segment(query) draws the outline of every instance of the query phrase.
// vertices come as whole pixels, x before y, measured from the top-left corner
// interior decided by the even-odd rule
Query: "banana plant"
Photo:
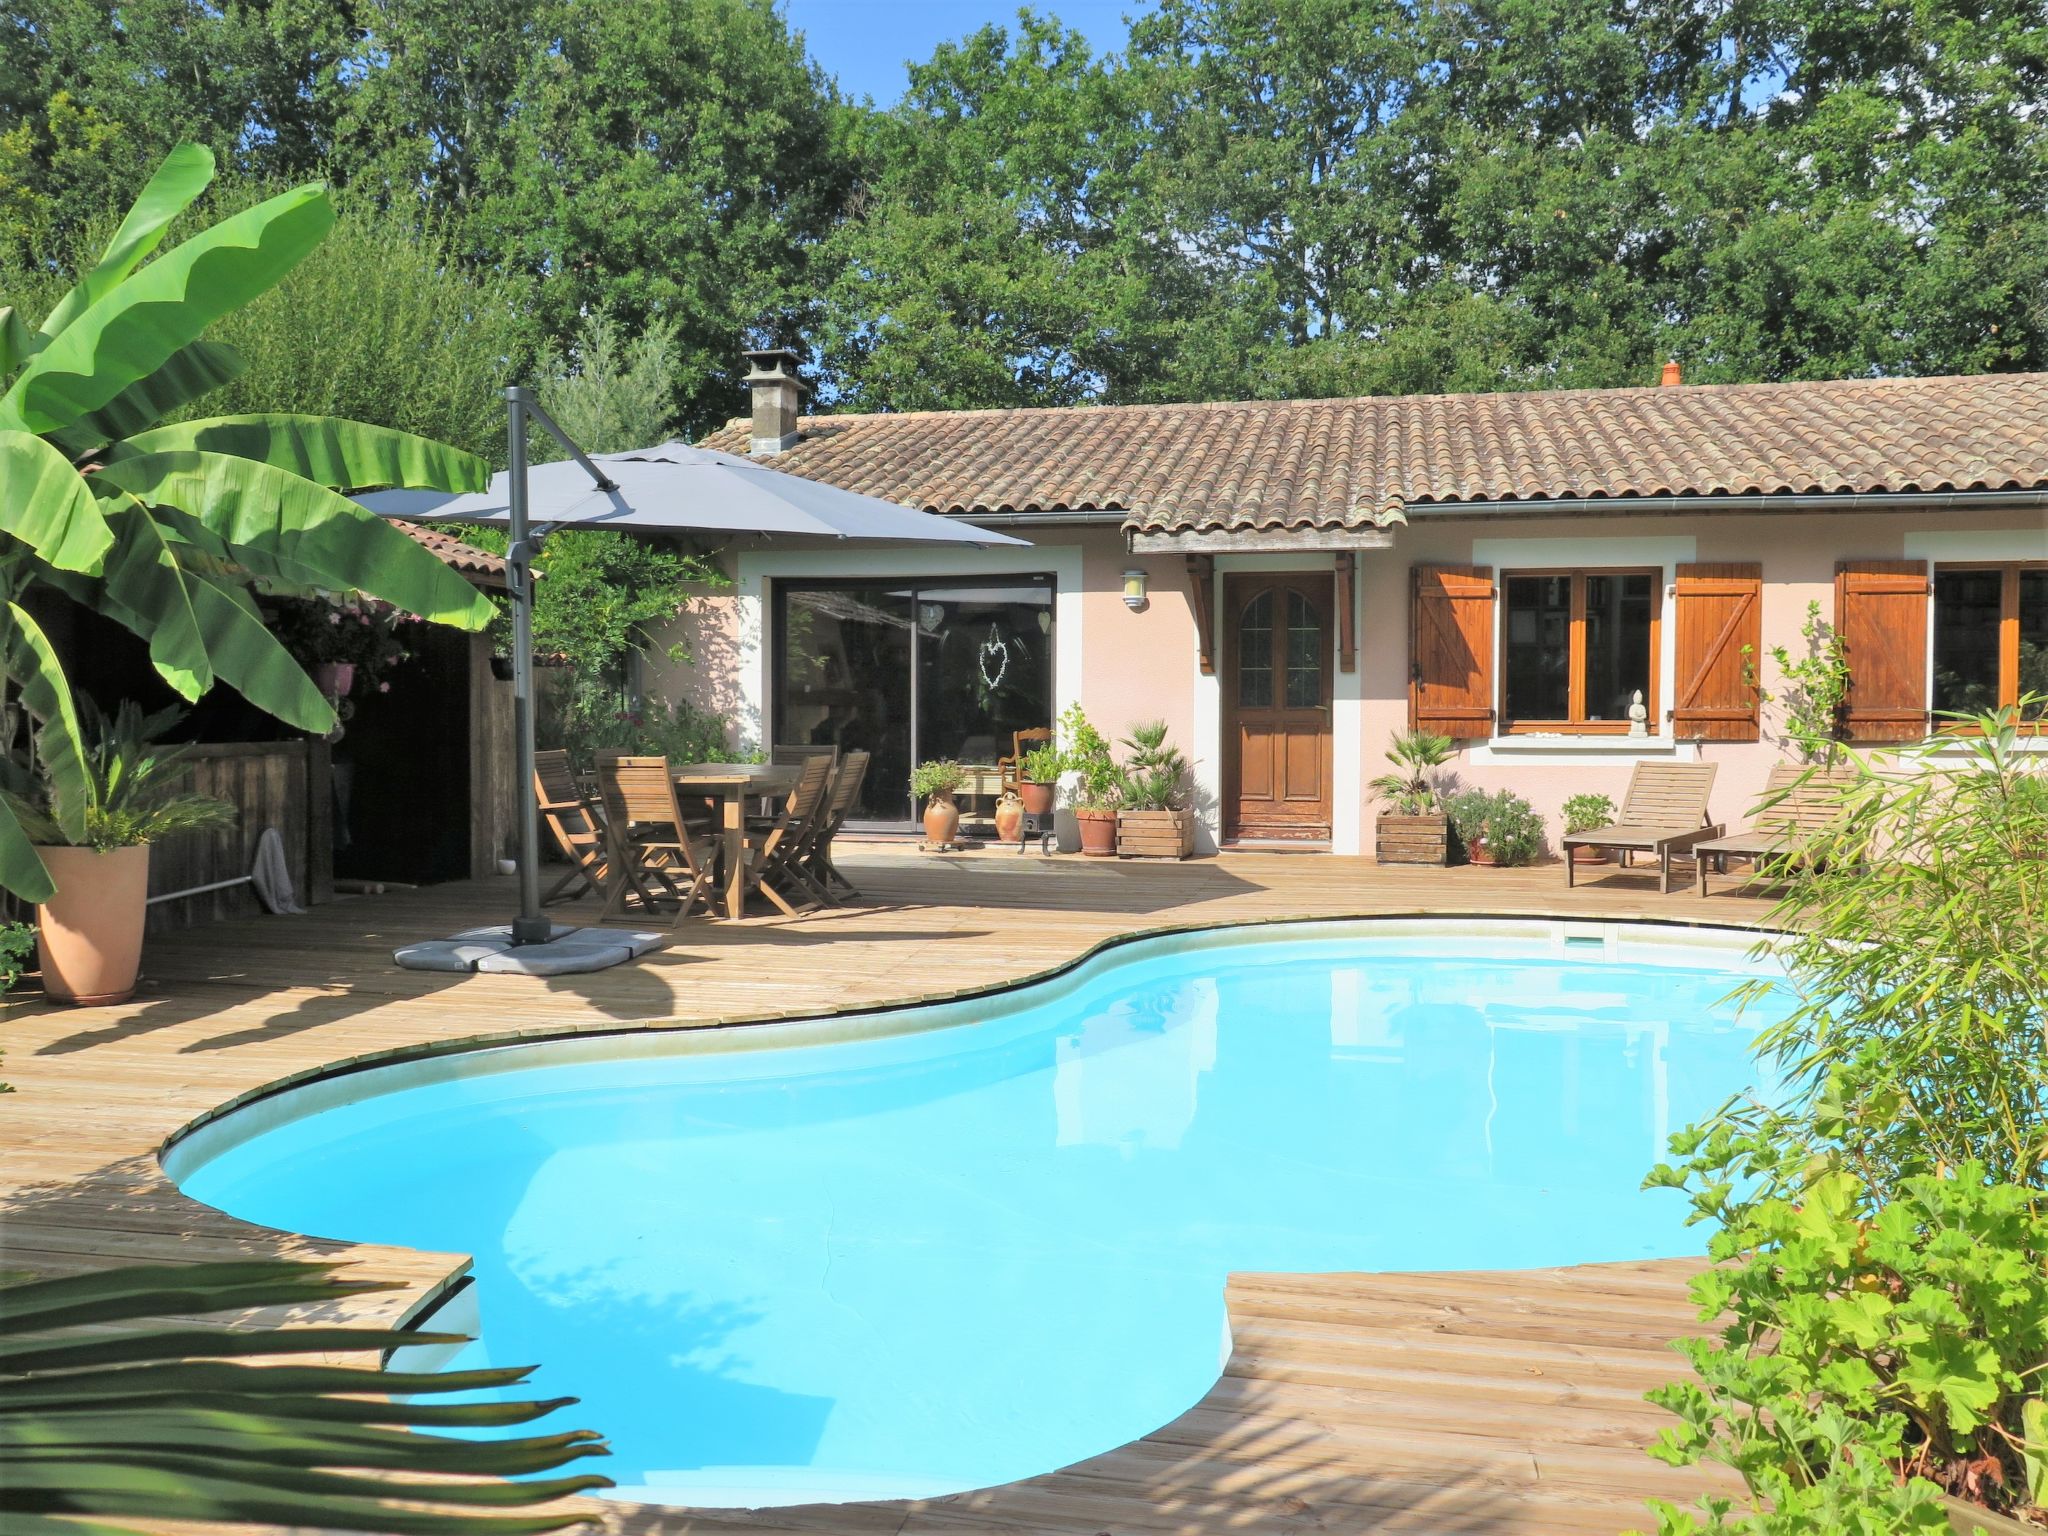
[[[204,338],[206,328],[274,286],[329,233],[335,214],[322,184],[303,185],[215,223],[159,254],[167,230],[214,179],[212,152],[187,144],[165,158],[95,264],[34,329],[10,308],[0,307],[0,683],[12,683],[32,724],[36,758],[48,782],[51,817],[66,837],[77,838],[84,809],[83,747],[62,660],[34,616],[38,591],[53,591],[97,611],[146,641],[154,670],[187,701],[223,684],[290,726],[318,734],[334,727],[333,706],[263,623],[256,594],[365,593],[432,621],[479,630],[493,617],[490,602],[419,544],[348,499],[347,492],[390,487],[481,490],[489,471],[478,457],[411,434],[342,419],[278,413],[168,421],[247,366],[233,348]],[[31,902],[48,898],[52,883],[22,825],[0,807],[0,886]]]
[[[534,1421],[575,1400],[436,1402],[449,1394],[499,1392],[524,1382],[530,1367],[408,1374],[327,1363],[334,1355],[385,1352],[401,1345],[460,1342],[456,1336],[334,1326],[229,1329],[196,1325],[188,1318],[229,1310],[318,1307],[386,1285],[338,1279],[333,1265],[266,1260],[182,1266],[144,1266],[0,1286],[0,1528],[13,1536],[142,1536],[128,1521],[187,1520],[432,1536],[521,1536],[586,1523],[589,1518],[557,1502],[613,1484],[593,1474],[535,1477],[607,1452],[598,1435],[584,1431],[497,1438],[490,1433]]]

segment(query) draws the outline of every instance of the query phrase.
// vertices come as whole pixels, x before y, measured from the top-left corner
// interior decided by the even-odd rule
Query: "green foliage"
[[[1076,701],[1061,716],[1058,722],[1061,771],[1075,775],[1072,793],[1075,809],[1094,812],[1112,811],[1120,807],[1121,777],[1109,740],[1089,722],[1080,704]]]
[[[1374,778],[1367,787],[1372,796],[1387,803],[1390,813],[1408,816],[1428,815],[1442,808],[1442,795],[1433,772],[1453,757],[1456,744],[1447,736],[1424,730],[1408,730],[1395,735],[1384,757],[1396,770]]]
[[[1615,807],[1608,795],[1596,793],[1582,793],[1568,797],[1561,806],[1566,835],[1592,830],[1611,825],[1615,819]]]
[[[612,1484],[588,1473],[537,1477],[606,1451],[590,1431],[502,1437],[480,1432],[530,1423],[573,1401],[439,1401],[451,1394],[499,1391],[523,1383],[530,1367],[408,1374],[298,1360],[370,1354],[409,1345],[460,1343],[459,1337],[362,1327],[194,1328],[189,1316],[272,1307],[311,1311],[387,1285],[337,1279],[333,1265],[252,1261],[114,1270],[0,1287],[0,1524],[11,1532],[91,1531],[101,1536],[130,1536],[170,1519],[439,1536],[518,1536],[587,1523],[581,1514],[513,1513]]]
[[[541,403],[572,440],[587,453],[610,453],[654,446],[666,440],[675,410],[674,338],[659,328],[646,329],[627,344],[615,324],[598,312],[585,319],[572,348],[550,354],[545,366],[545,382],[539,388]],[[560,449],[549,435],[534,460],[560,456]]]
[[[0,922],[0,997],[12,989],[19,981],[35,948],[35,930],[31,925],[17,922]]]
[[[187,700],[222,682],[289,724],[323,733],[334,725],[333,709],[261,621],[250,587],[290,594],[360,591],[430,619],[480,628],[494,610],[434,556],[339,492],[393,485],[462,490],[483,485],[483,461],[418,437],[348,421],[294,414],[226,417],[158,425],[245,368],[242,356],[201,334],[275,286],[327,235],[334,215],[320,186],[294,188],[200,230],[151,258],[172,225],[212,179],[213,157],[189,146],[169,154],[95,261],[31,334],[23,322],[3,326],[10,369],[0,401],[0,601],[0,677],[17,686],[34,731],[49,820],[69,842],[129,835],[84,825],[95,791],[64,664],[22,600],[57,595],[93,608],[147,641],[155,670]],[[0,815],[0,885],[31,901],[48,897],[51,882],[14,815]]]
[[[1056,785],[1064,769],[1062,754],[1056,742],[1048,741],[1025,752],[1020,766],[1022,777],[1035,784]]]
[[[2042,1415],[2048,1358],[2048,1225],[2037,1191],[1988,1182],[1980,1162],[1904,1179],[1888,1201],[1830,1157],[1787,1167],[1783,1142],[1728,1132],[1725,1127],[1674,1138],[1686,1170],[1660,1169],[1650,1181],[1694,1187],[1695,1217],[1719,1222],[1709,1252],[1719,1263],[1691,1282],[1702,1322],[1723,1324],[1717,1336],[1680,1341],[1696,1376],[1649,1394],[1680,1421],[1662,1431],[1651,1454],[1678,1466],[1709,1460],[1732,1466],[1771,1514],[1714,1512],[1703,1522],[1660,1502],[1660,1532],[1716,1531],[1830,1533],[1945,1532],[1949,1526],[1936,1498],[1942,1487],[2000,1509],[2035,1505],[2048,1495],[2048,1420]],[[1729,1183],[1768,1169],[1770,1193],[1754,1200],[1733,1197]]]
[[[955,760],[934,760],[918,764],[912,770],[910,784],[913,796],[918,800],[943,799],[950,797],[965,781],[965,769]]]
[[[664,756],[673,764],[732,761],[736,755],[730,746],[725,722],[680,700],[649,699],[633,705],[594,689],[579,687],[573,678],[555,690],[557,698],[547,735],[567,751],[573,767],[585,773],[594,770],[599,753],[611,751]]]
[[[1125,810],[1156,811],[1184,808],[1191,786],[1191,765],[1184,753],[1167,742],[1168,726],[1161,720],[1135,723],[1121,743],[1127,754],[1117,788],[1118,807]]]
[[[1909,747],[1888,758],[1852,757],[1853,777],[1842,792],[1840,817],[1809,854],[1821,867],[1794,880],[1771,920],[1790,932],[1780,947],[1797,988],[1797,1006],[1759,1037],[1758,1047],[1788,1074],[1799,1095],[1794,1102],[1884,1198],[1906,1177],[1979,1160],[1996,1180],[2048,1188],[2048,862],[2048,773],[2026,747],[2011,711],[1978,720],[1976,733]]]
[[[1502,866],[1511,867],[1532,863],[1545,848],[1544,822],[1528,801],[1508,790],[1490,792],[1474,788],[1454,794],[1444,803],[1452,830],[1470,853],[1478,849]]]
[[[1781,676],[1781,691],[1777,697],[1785,712],[1785,733],[1807,762],[1832,763],[1839,749],[1842,711],[1850,684],[1850,669],[1843,640],[1822,618],[1820,602],[1810,601],[1801,632],[1806,645],[1805,655],[1794,658],[1785,647],[1773,647],[1770,652]]]
[[[308,667],[322,663],[344,663],[356,668],[350,692],[375,690],[384,674],[409,657],[403,631],[417,621],[375,600],[334,602],[323,598],[283,600],[272,607],[268,624],[297,661]]]
[[[2015,710],[1973,721],[1975,734],[1873,760],[1852,754],[1838,818],[1807,853],[1818,867],[1787,872],[1791,889],[1772,920],[1787,931],[1766,947],[1785,962],[1796,1005],[1757,1042],[1787,1081],[1782,1103],[1738,1103],[1672,1139],[1675,1163],[1654,1169],[1647,1182],[1684,1191],[1719,1263],[1694,1284],[1704,1318],[1729,1317],[1719,1338],[1681,1344],[1699,1376],[1653,1395],[1681,1418],[1657,1448],[1667,1461],[1720,1460],[1742,1472],[1757,1509],[1660,1510],[1660,1531],[1903,1533],[1946,1529],[1930,1501],[1942,1490],[2003,1511],[2048,1506],[2048,975],[2048,775],[2020,743]]]
[[[12,801],[15,815],[30,838],[39,844],[89,847],[99,851],[142,845],[180,834],[233,825],[237,813],[233,805],[180,787],[186,750],[160,745],[161,738],[183,714],[176,707],[145,716],[133,701],[123,701],[110,720],[85,696],[77,701],[82,749],[82,817],[71,828],[61,825],[49,806],[52,789],[47,770],[38,791]]]

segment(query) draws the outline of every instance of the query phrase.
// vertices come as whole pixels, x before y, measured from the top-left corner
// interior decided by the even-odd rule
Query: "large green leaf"
[[[332,704],[263,622],[245,592],[231,581],[187,570],[187,590],[206,641],[208,656],[215,675],[260,709],[295,728],[320,736],[333,730],[337,720]]]
[[[54,884],[27,834],[16,819],[11,806],[0,801],[0,887],[26,902],[39,903],[48,900],[55,890]]]
[[[190,450],[227,454],[265,463],[335,491],[355,491],[387,487],[479,491],[488,484],[489,467],[474,455],[413,434],[336,418],[278,413],[223,417],[180,423],[144,432],[116,446],[115,455]]]
[[[38,723],[37,753],[49,781],[52,816],[67,838],[77,841],[84,837],[86,808],[90,791],[83,739],[69,684],[56,653],[42,629],[18,603],[8,603],[5,623],[0,625],[0,669],[19,686],[22,705]]]
[[[4,382],[24,362],[42,347],[43,337],[30,331],[13,306],[0,306],[0,382]]]
[[[140,454],[108,464],[94,477],[151,505],[180,509],[235,551],[247,549],[275,563],[285,574],[338,591],[360,591],[430,620],[469,629],[485,628],[495,612],[492,604],[449,567],[402,532],[337,493],[275,466],[220,453],[180,451]]]
[[[62,454],[38,436],[16,430],[0,430],[0,530],[24,543],[46,562],[61,569],[92,573],[100,570],[103,556],[115,539],[84,478]]]
[[[109,519],[116,532],[116,545],[106,559],[102,584],[87,600],[148,643],[152,664],[167,683],[185,699],[197,702],[215,679],[206,641],[175,554],[146,508],[130,498]]]
[[[95,301],[118,284],[159,245],[168,226],[212,181],[216,163],[211,150],[196,144],[182,144],[171,151],[124,218],[98,264],[51,310],[40,329],[44,337],[55,337]]]
[[[147,377],[137,381],[99,410],[87,413],[69,426],[49,433],[50,439],[72,453],[85,454],[99,445],[148,429],[186,404],[240,376],[248,366],[243,356],[231,346],[202,339],[188,344]]]
[[[222,315],[239,308],[275,284],[327,234],[335,217],[323,187],[311,184],[277,196],[190,238],[97,298],[21,370],[0,402],[0,425],[40,433],[63,429],[105,406],[134,383],[153,374]]]

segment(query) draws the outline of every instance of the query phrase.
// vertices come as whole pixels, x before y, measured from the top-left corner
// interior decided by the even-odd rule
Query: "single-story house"
[[[732,556],[732,591],[699,606],[687,638],[696,655],[659,683],[727,715],[741,743],[832,742],[875,752],[864,818],[909,825],[908,770],[924,758],[989,761],[1076,702],[1111,736],[1157,717],[1194,760],[1209,846],[1276,842],[1370,851],[1369,783],[1393,735],[1414,724],[1456,737],[1459,783],[1516,789],[1553,821],[1570,793],[1623,790],[1634,761],[1717,760],[1716,819],[1739,823],[1785,746],[1776,646],[1800,656],[1810,603],[1844,640],[1852,675],[1845,727],[1861,743],[1920,739],[1944,710],[1981,709],[2048,686],[2048,374],[1689,387],[1667,366],[1660,387],[1457,396],[803,416],[795,353],[751,353],[752,414],[708,436],[706,446],[768,459],[776,468],[1024,537],[1031,547],[936,551],[749,551]]]

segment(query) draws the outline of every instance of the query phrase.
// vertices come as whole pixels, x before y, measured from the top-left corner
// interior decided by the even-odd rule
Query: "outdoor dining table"
[[[725,888],[725,914],[732,919],[742,917],[745,897],[744,821],[748,802],[755,798],[785,794],[796,785],[802,769],[795,765],[736,763],[698,763],[679,766],[674,773],[678,796],[719,801]]]

